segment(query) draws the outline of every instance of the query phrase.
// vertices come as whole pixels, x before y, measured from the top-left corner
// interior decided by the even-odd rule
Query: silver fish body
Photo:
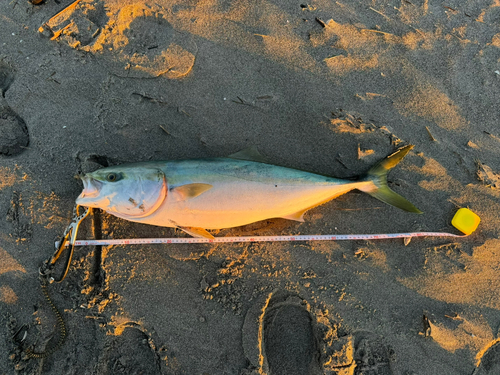
[[[233,157],[191,160],[146,162],[106,168],[93,172],[82,177],[85,189],[75,203],[85,206],[100,208],[116,216],[132,221],[168,227],[178,227],[195,236],[211,236],[204,230],[235,227],[270,218],[282,218],[303,221],[303,214],[308,210],[355,189],[361,190],[389,203],[409,211],[420,212],[413,205],[389,189],[385,181],[385,175],[412,147],[407,146],[402,155],[396,155],[389,167],[384,166],[391,157],[376,165],[367,176],[356,181],[339,179],[299,170],[246,159],[245,154],[237,154]]]

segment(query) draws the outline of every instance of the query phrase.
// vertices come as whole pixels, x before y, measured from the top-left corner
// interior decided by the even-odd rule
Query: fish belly
[[[164,169],[169,185],[169,192],[163,204],[151,215],[134,221],[161,226],[176,227],[198,227],[208,229],[220,229],[244,225],[269,218],[286,217],[316,206],[367,183],[337,179],[312,173],[262,163],[228,159],[214,159],[210,160],[172,162]],[[173,193],[174,187],[192,183],[211,184],[212,188],[193,198],[181,200]]]

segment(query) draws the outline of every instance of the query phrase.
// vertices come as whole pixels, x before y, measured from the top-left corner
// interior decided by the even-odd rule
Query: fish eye
[[[112,182],[118,181],[120,178],[120,176],[116,173],[109,173],[106,177],[107,181]]]

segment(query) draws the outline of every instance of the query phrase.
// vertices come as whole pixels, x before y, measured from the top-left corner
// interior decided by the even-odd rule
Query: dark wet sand
[[[500,259],[499,214],[500,3],[496,1],[313,1],[306,3],[283,1],[129,1],[107,0],[51,1],[36,7],[24,0],[0,3],[0,332],[0,374],[241,374],[288,371],[293,358],[311,358],[307,372],[343,375],[371,370],[378,374],[459,375],[493,375],[500,363],[496,354],[500,309],[498,268]],[[273,163],[344,178],[360,175],[376,162],[407,143],[416,147],[389,175],[389,187],[408,198],[425,213],[415,216],[385,205],[363,193],[352,192],[307,213],[305,224],[278,219],[211,233],[217,236],[284,234],[337,234],[423,231],[457,231],[449,224],[458,207],[468,207],[483,219],[477,232],[464,239],[429,238],[412,240],[406,247],[401,240],[298,243],[90,247],[77,247],[67,279],[48,288],[66,322],[68,335],[63,348],[45,360],[26,359],[10,337],[24,324],[30,324],[24,347],[33,344],[40,351],[57,341],[55,317],[43,297],[38,280],[38,266],[52,254],[54,241],[68,225],[81,184],[73,175],[123,162],[225,156],[253,145]],[[185,236],[179,231],[127,222],[101,212],[83,221],[79,238],[112,238]],[[258,304],[278,292],[305,302],[267,311]],[[264,368],[257,348],[265,346],[271,370]],[[280,357],[277,349],[294,339],[293,350]],[[251,330],[244,321],[253,317],[265,319]],[[421,322],[424,314],[430,319],[427,327]]]

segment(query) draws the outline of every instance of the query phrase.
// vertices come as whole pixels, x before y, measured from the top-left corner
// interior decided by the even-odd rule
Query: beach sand
[[[311,374],[491,375],[500,373],[500,239],[500,129],[500,1],[361,0],[347,1],[114,0],[46,1],[36,6],[25,0],[0,2],[0,330],[0,374]],[[360,192],[351,192],[306,213],[304,224],[275,218],[243,227],[210,232],[216,236],[379,233],[430,231],[460,233],[449,224],[457,208],[468,207],[483,219],[477,231],[465,238],[418,238],[406,244],[401,240],[281,243],[147,245],[77,248],[66,280],[46,287],[68,326],[64,346],[45,359],[28,358],[20,349],[33,345],[36,352],[50,349],[58,340],[57,320],[40,287],[38,268],[54,252],[54,242],[68,226],[81,185],[75,174],[125,162],[225,156],[252,146],[276,164],[344,178],[362,175],[377,161],[408,143],[416,147],[389,175],[389,186],[412,201],[424,215],[406,213]],[[179,230],[136,224],[96,211],[82,223],[78,238],[187,237]]]

